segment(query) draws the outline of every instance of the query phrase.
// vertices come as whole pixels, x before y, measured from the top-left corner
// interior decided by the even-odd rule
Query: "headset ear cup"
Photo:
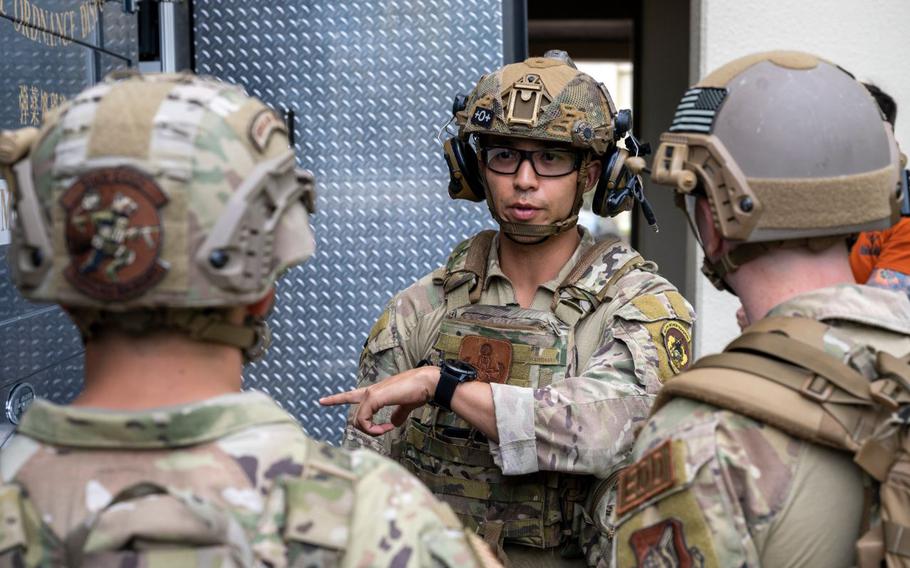
[[[601,171],[594,195],[592,199],[592,211],[596,214],[602,217],[614,216],[615,212],[611,212],[608,204],[608,200],[611,190],[615,188],[616,182],[612,177],[616,162],[619,158],[619,151],[613,150],[603,159]]]
[[[444,142],[444,154],[450,175],[448,190],[451,199],[463,199],[475,202],[485,201],[485,190],[480,175],[476,153],[470,145],[455,137]]]

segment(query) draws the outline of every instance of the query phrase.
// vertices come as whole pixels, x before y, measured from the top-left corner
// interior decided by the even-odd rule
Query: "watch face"
[[[458,375],[458,379],[462,381],[467,380],[471,380],[476,377],[477,373],[476,369],[470,364],[463,361],[455,360],[445,360],[446,365],[453,374]]]

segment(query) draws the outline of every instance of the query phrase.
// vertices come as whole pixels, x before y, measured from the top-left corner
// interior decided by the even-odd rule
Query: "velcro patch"
[[[636,567],[667,566],[682,568],[694,568],[704,566],[704,558],[700,550],[696,547],[688,547],[686,542],[683,523],[677,519],[673,518],[664,520],[648,527],[640,529],[632,533],[629,538],[629,544],[633,551],[636,562]]]
[[[260,152],[264,151],[272,134],[276,132],[281,132],[287,135],[287,126],[271,109],[264,109],[255,115],[250,126],[249,136],[252,143]]]
[[[672,455],[672,442],[667,440],[635,463],[622,471],[619,477],[616,510],[617,516],[621,516],[635,508],[642,503],[673,487],[675,479]]]
[[[476,107],[471,117],[471,123],[479,126],[483,128],[489,128],[492,123],[494,115],[492,110],[487,108]]]
[[[164,278],[168,268],[159,258],[163,247],[163,235],[160,208],[167,204],[168,198],[151,176],[132,167],[99,168],[82,175],[62,194],[60,202],[66,212],[65,240],[70,262],[64,271],[64,276],[74,289],[94,299],[116,302],[129,300],[141,296]]]
[[[459,359],[471,364],[477,369],[479,381],[489,383],[504,383],[508,380],[512,357],[512,347],[511,342],[474,335],[464,337],[459,350]]]
[[[686,326],[675,320],[665,322],[661,330],[661,334],[664,348],[667,354],[668,362],[674,373],[679,373],[689,367],[692,361],[691,352],[691,334]]]

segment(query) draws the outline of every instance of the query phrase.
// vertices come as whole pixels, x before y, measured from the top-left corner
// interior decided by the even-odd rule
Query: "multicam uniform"
[[[688,398],[662,397],[665,403],[645,427],[635,444],[633,459],[637,461],[620,480],[614,561],[616,566],[846,566],[855,564],[855,543],[861,535],[869,480],[849,453],[809,442],[737,412]],[[767,316],[792,316],[820,321],[830,326],[823,340],[825,352],[833,355],[870,381],[879,377],[874,353],[881,350],[901,357],[910,352],[910,302],[903,293],[856,285],[844,285],[802,294],[776,307]],[[735,390],[736,371],[716,370],[713,380]],[[821,525],[831,538],[815,539]],[[629,480],[628,492],[624,492],[625,479]],[[689,373],[674,378],[682,382]]]
[[[489,442],[453,413],[425,406],[405,426],[375,440],[348,425],[344,442],[350,446],[364,445],[395,457],[412,470],[471,527],[477,527],[492,544],[499,540],[550,549],[579,534],[579,506],[587,497],[592,479],[579,474],[607,477],[626,457],[638,422],[644,418],[662,381],[687,365],[690,352],[692,309],[673,286],[654,272],[656,267],[619,242],[595,244],[587,231],[581,228],[582,242],[556,278],[539,286],[529,310],[518,307],[511,284],[498,265],[497,236],[484,232],[457,246],[445,267],[436,270],[393,298],[371,331],[361,358],[358,386],[367,386],[416,366],[422,358],[440,356],[470,361],[492,388],[500,443]],[[482,290],[473,301],[468,291],[476,280],[482,282]]]
[[[0,528],[0,565],[180,566],[427,566],[437,562],[450,566],[476,565],[479,561],[451,511],[397,465],[370,452],[339,450],[307,438],[294,420],[265,395],[252,392],[219,397],[204,402],[139,412],[121,412],[58,406],[38,400],[26,413],[16,435],[0,456],[2,524]]]

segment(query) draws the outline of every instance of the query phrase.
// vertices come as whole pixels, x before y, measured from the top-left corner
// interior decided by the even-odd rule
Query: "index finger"
[[[331,406],[345,404],[356,404],[362,402],[365,388],[361,388],[335,394],[320,398],[318,401],[322,406]]]

